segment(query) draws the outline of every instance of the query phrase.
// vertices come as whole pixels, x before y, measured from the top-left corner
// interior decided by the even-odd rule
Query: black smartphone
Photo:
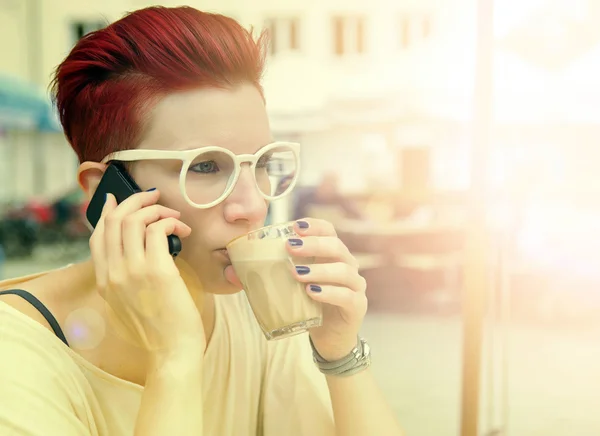
[[[117,162],[111,162],[108,166],[87,208],[86,214],[87,220],[94,229],[100,218],[106,198],[106,194],[110,193],[114,195],[118,204],[130,196],[134,194],[142,191],[121,163]],[[175,235],[168,235],[168,240],[169,252],[174,257],[180,253],[182,246],[180,238]]]

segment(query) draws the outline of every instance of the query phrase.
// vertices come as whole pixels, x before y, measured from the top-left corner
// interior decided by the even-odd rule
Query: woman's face
[[[195,209],[184,200],[179,187],[179,172],[181,161],[137,161],[131,168],[132,176],[142,189],[157,188],[161,193],[159,203],[181,212],[181,220],[192,228],[191,236],[182,241],[183,249],[179,258],[197,274],[205,290],[212,293],[233,293],[240,289],[225,279],[225,268],[230,264],[224,252],[225,245],[232,239],[264,224],[267,212],[268,203],[259,192],[248,164],[243,164],[240,176],[232,192],[223,202],[209,209]],[[219,146],[238,154],[251,154],[273,141],[263,100],[258,90],[249,83],[232,89],[218,89],[212,88],[183,92],[167,96],[153,110],[139,149],[180,150],[205,146]],[[233,271],[229,267],[228,276]]]

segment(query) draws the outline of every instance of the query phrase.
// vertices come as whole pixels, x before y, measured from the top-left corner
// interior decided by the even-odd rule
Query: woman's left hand
[[[323,220],[306,218],[296,222],[295,229],[300,238],[289,239],[287,249],[295,258],[314,258],[315,263],[303,264],[297,259],[295,275],[298,281],[306,284],[306,291],[311,298],[323,303],[323,326],[309,330],[310,336],[319,354],[328,361],[334,361],[346,356],[357,344],[357,337],[367,310],[366,281],[358,272],[358,262],[339,238],[332,224]]]

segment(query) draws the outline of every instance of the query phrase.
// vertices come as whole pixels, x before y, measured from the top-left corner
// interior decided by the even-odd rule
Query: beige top
[[[238,436],[253,435],[276,436],[331,436],[335,435],[331,404],[325,380],[313,363],[309,342],[306,334],[275,342],[266,341],[253,316],[244,292],[228,296],[215,296],[216,320],[213,334],[206,350],[203,388],[204,404],[204,436]],[[48,329],[0,300],[0,434],[4,436],[92,435],[111,436],[132,435],[143,391],[143,387],[108,374],[90,363],[64,344]],[[24,279],[0,282],[0,289],[16,288]]]

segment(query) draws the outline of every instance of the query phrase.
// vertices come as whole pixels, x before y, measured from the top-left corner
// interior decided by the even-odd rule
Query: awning
[[[60,126],[54,109],[47,94],[41,88],[15,77],[0,74],[0,129],[13,130],[27,130],[60,131]]]

